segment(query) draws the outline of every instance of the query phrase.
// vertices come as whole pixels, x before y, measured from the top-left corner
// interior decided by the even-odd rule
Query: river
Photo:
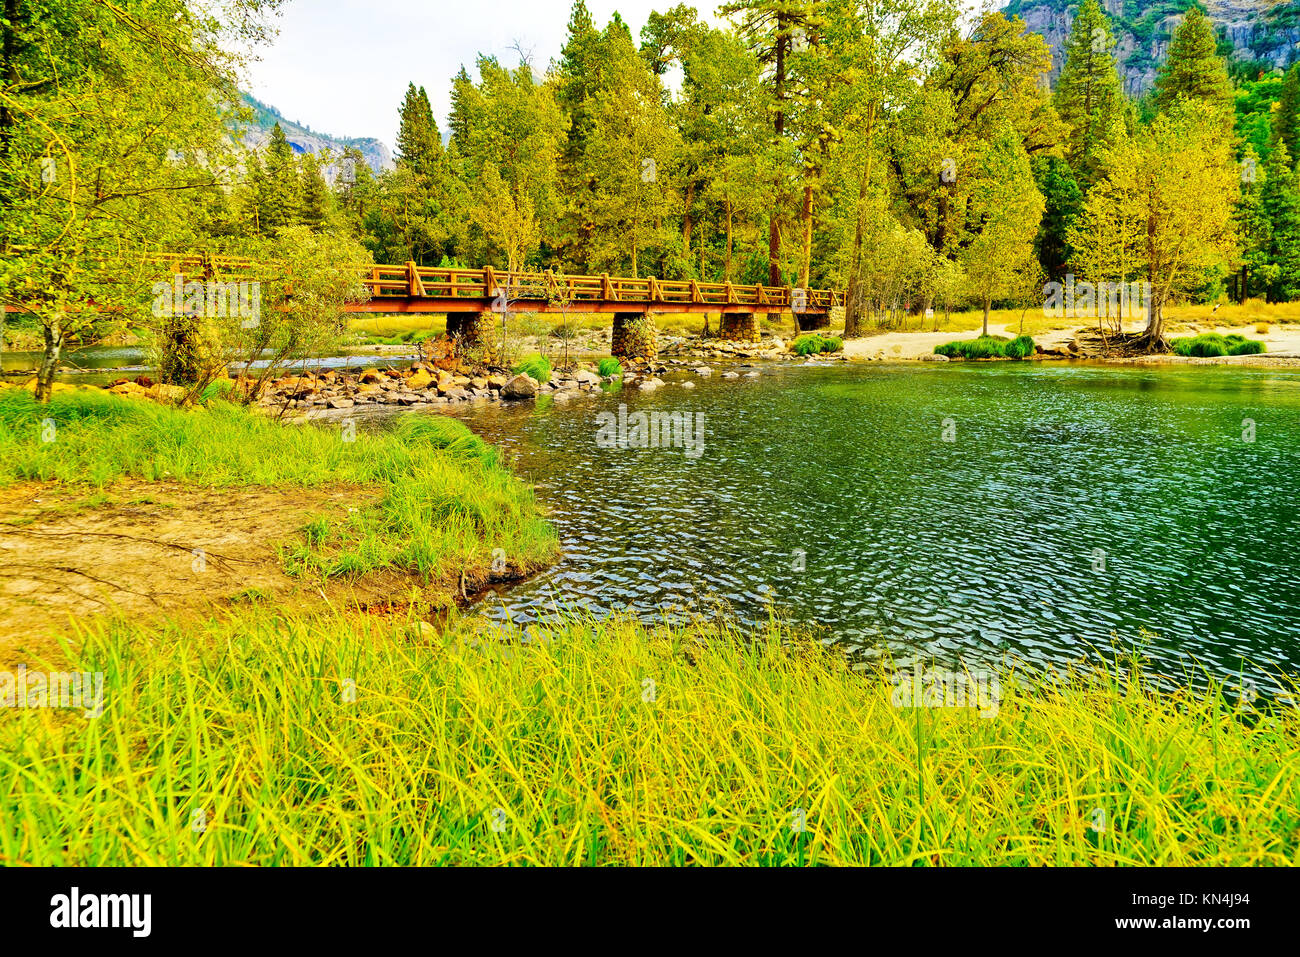
[[[937,365],[765,366],[755,379],[697,379],[693,391],[674,383],[650,394],[631,389],[567,405],[461,407],[454,413],[511,457],[520,473],[536,484],[561,537],[566,556],[550,571],[481,604],[489,614],[530,622],[556,608],[604,613],[622,609],[653,621],[723,608],[742,621],[764,621],[773,610],[850,646],[865,661],[886,651],[903,662],[914,656],[973,667],[1018,659],[1033,665],[1059,665],[1141,649],[1159,673],[1178,677],[1204,668],[1222,676],[1247,675],[1262,688],[1278,688],[1272,675],[1300,670],[1300,570],[1296,546],[1300,463],[1300,374],[1283,371],[1006,363]],[[601,448],[598,413],[626,410],[702,414],[704,443],[698,455],[681,448]]]

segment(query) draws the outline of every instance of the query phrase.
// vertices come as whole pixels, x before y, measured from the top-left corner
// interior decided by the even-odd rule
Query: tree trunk
[[[728,200],[726,204],[726,243],[725,268],[724,277],[726,281],[731,281],[732,277],[733,235],[733,215],[734,211],[732,203]]]
[[[808,289],[810,282],[810,275],[811,253],[813,230],[813,188],[811,184],[805,184],[803,202],[801,213],[803,242],[798,283],[801,288]]]
[[[683,249],[687,251],[688,260],[693,232],[693,224],[692,211],[696,185],[692,180],[687,186],[684,203],[683,224]]]
[[[53,382],[60,358],[64,340],[64,334],[60,320],[56,320],[43,326],[43,331],[45,348],[38,371],[35,396],[38,403],[43,404],[47,403],[51,395]]]
[[[778,12],[775,57],[774,86],[776,104],[774,116],[775,143],[779,144],[784,134],[785,122],[784,108],[786,73],[785,57],[789,41],[787,14]],[[777,212],[780,205],[781,179],[779,173],[775,180],[769,224],[769,285],[774,286],[784,285],[781,281],[780,258],[781,246],[779,225]]]
[[[983,321],[982,336],[986,338],[989,334],[989,318],[991,305],[991,301],[989,299],[985,299],[983,305]]]

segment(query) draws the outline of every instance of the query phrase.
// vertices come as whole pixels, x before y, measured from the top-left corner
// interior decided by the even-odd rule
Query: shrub
[[[797,355],[804,356],[837,352],[843,350],[843,342],[841,338],[835,337],[825,337],[815,334],[798,337],[793,345],[793,350]]]
[[[1018,337],[1006,346],[1005,353],[1008,358],[1023,359],[1036,353],[1036,345],[1033,339],[1027,335],[1023,335]]]
[[[617,358],[608,357],[600,359],[597,365],[597,370],[599,375],[606,378],[621,376],[623,372],[621,364]]]
[[[551,377],[551,366],[548,359],[540,355],[534,355],[525,359],[513,368],[516,374],[526,374],[539,383],[544,383],[549,381]]]
[[[1192,337],[1176,339],[1171,342],[1176,355],[1191,357],[1210,357],[1262,354],[1265,350],[1264,344],[1256,340],[1248,340],[1238,334],[1226,336],[1215,333],[1209,333]]]
[[[1021,359],[1034,354],[1037,348],[1032,337],[1022,335],[1014,340],[993,336],[982,336],[972,340],[960,340],[935,347],[934,353],[954,359],[974,360],[992,358],[1008,358]]]

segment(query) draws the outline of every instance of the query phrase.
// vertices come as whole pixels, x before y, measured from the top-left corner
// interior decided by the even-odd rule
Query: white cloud
[[[463,63],[472,73],[478,53],[494,54],[506,64],[516,62],[515,44],[531,54],[534,65],[543,70],[552,58],[558,57],[566,35],[571,0],[461,0],[457,2],[420,3],[415,0],[299,0],[288,5],[279,20],[279,36],[250,68],[249,91],[291,119],[333,136],[375,136],[391,146],[396,138],[399,107],[409,81],[425,87],[436,115],[445,128],[451,80]],[[666,10],[680,0],[588,0],[587,6],[600,27],[618,10],[637,38],[650,10]],[[703,15],[713,14],[713,0],[696,4]]]

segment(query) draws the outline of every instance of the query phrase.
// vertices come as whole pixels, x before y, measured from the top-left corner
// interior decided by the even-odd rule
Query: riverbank
[[[466,621],[437,636],[417,619],[308,616],[272,606],[186,626],[113,624],[78,630],[71,667],[104,677],[101,715],[19,708],[0,721],[0,768],[9,783],[0,795],[0,853],[9,864],[47,865],[888,865],[892,866],[1089,865],[1292,865],[1300,863],[1300,711],[1244,705],[1230,689],[1165,693],[1103,671],[1077,673],[1056,684],[1007,673],[968,700],[950,674],[854,674],[839,655],[774,623],[748,636],[711,621],[670,630],[619,620],[566,619],[504,634]]]
[[[99,613],[151,617],[202,612],[253,598],[303,596],[350,605],[400,605],[414,600],[443,608],[493,582],[523,578],[556,559],[558,544],[529,487],[510,474],[497,453],[460,423],[442,416],[410,416],[375,434],[354,423],[299,429],[220,401],[188,411],[90,389],[61,389],[43,408],[24,390],[0,388],[0,659],[7,659],[23,648],[46,647],[74,620]]]

